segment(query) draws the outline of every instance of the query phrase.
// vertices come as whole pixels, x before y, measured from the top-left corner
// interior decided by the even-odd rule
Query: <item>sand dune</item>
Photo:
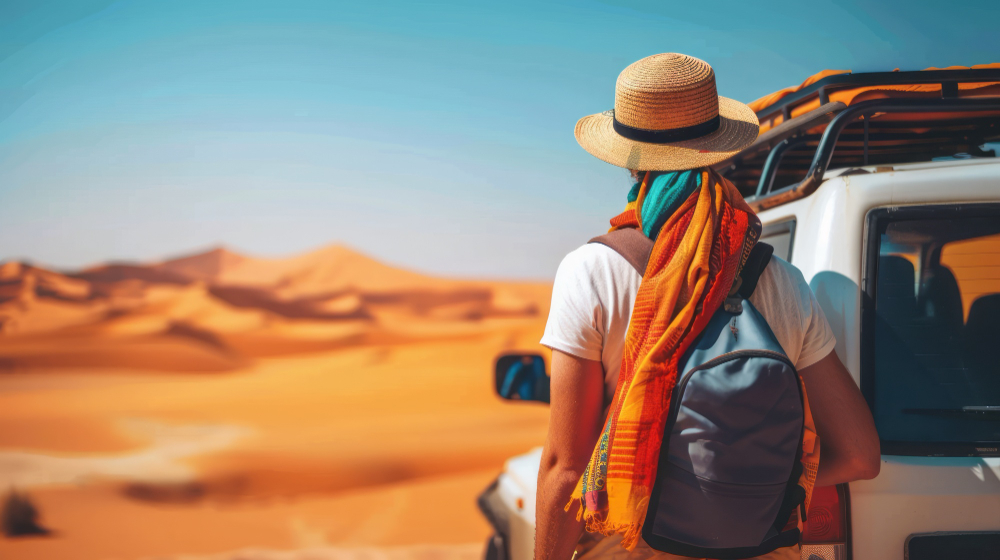
[[[153,266],[154,270],[175,274],[194,280],[200,280],[217,285],[266,287],[285,297],[299,297],[335,293],[353,289],[362,289],[372,292],[380,292],[423,287],[438,289],[450,282],[388,266],[343,246],[334,245],[301,255],[282,259],[267,259],[247,257],[222,248],[197,255],[170,260]]]
[[[224,371],[243,367],[249,358],[380,343],[413,341],[491,331],[485,322],[492,319],[537,317],[546,303],[547,285],[447,280],[396,269],[338,245],[288,259],[257,259],[222,249],[160,263],[98,266],[76,273],[63,274],[16,262],[0,265],[0,367],[6,371],[64,367],[102,367],[178,371]]]
[[[394,268],[339,246],[285,259],[257,259],[222,249],[159,263],[104,265],[66,274],[20,263],[0,264],[0,432],[0,486],[27,489],[42,511],[42,523],[56,532],[49,538],[0,539],[0,558],[319,558],[391,560],[472,560],[490,530],[473,506],[475,496],[495,475],[506,458],[540,444],[548,421],[545,407],[502,402],[493,395],[490,365],[499,352],[537,349],[551,291],[549,284],[442,279]]]

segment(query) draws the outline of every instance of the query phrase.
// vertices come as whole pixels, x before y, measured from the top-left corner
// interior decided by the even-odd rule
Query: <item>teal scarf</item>
[[[649,238],[655,240],[660,230],[667,220],[681,204],[690,197],[693,192],[701,186],[702,169],[674,172],[648,172],[655,174],[649,187],[641,208],[642,222],[642,231]],[[628,196],[628,203],[635,202],[638,197],[641,185],[641,181],[634,184]]]

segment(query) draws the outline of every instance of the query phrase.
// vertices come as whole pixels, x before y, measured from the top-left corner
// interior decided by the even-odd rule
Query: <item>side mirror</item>
[[[508,354],[500,356],[496,361],[495,370],[495,385],[497,393],[501,398],[511,400],[535,401],[546,403],[550,403],[550,379],[545,370],[545,362],[542,356],[534,354]]]

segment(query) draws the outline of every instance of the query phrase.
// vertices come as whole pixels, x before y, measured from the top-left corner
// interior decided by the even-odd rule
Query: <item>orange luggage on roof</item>
[[[936,83],[888,84],[852,87],[848,84],[838,83],[831,84],[827,99],[821,93],[815,96],[807,96],[799,103],[793,104],[784,111],[776,113],[765,110],[780,103],[787,97],[807,89],[820,81],[830,77],[852,75],[851,70],[823,70],[805,80],[802,84],[777,91],[747,104],[756,112],[761,120],[760,132],[762,133],[787,120],[816,109],[826,102],[840,101],[847,105],[865,100],[892,97],[933,98],[942,96],[942,84]],[[957,83],[956,97],[1000,96],[1000,81]],[[970,66],[952,66],[945,68],[928,68],[920,72],[1000,69],[1000,62]],[[909,76],[918,72],[907,72]]]

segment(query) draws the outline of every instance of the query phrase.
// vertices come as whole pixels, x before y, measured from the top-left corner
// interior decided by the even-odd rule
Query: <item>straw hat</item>
[[[596,157],[619,167],[647,171],[669,171],[691,169],[710,165],[726,159],[750,145],[758,136],[759,124],[755,113],[745,104],[717,95],[714,71],[707,63],[691,56],[673,53],[665,53],[644,58],[630,65],[619,75],[616,85],[614,110],[585,117],[578,121],[575,131],[576,139],[583,148]]]

